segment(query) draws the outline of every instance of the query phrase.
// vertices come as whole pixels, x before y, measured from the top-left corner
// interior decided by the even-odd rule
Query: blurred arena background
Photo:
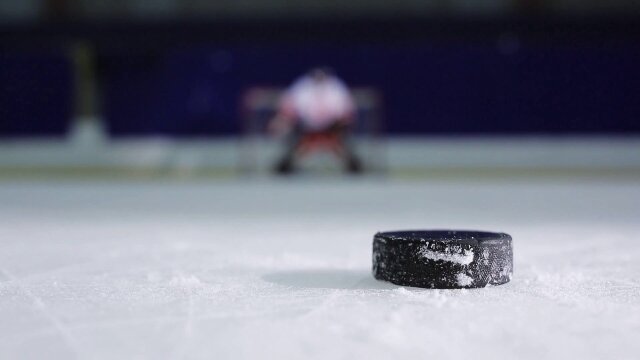
[[[279,145],[248,125],[246,93],[262,88],[280,89],[314,65],[330,65],[350,86],[369,89],[369,130],[356,132],[358,145],[376,173],[388,176],[585,175],[640,176],[640,6],[637,1],[513,0],[468,1],[458,0],[405,1],[269,1],[131,0],[127,1],[57,0],[5,0],[0,3],[0,172],[4,177],[25,176],[197,176],[228,177],[261,174]]]

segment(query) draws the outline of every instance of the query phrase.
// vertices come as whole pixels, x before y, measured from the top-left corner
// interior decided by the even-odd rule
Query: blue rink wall
[[[420,134],[619,133],[640,132],[640,46],[637,41],[628,40],[606,45],[594,41],[558,44],[539,43],[506,37],[501,39],[446,42],[420,40],[396,44],[369,42],[333,44],[271,42],[261,45],[167,47],[158,52],[146,53],[112,52],[99,57],[98,70],[102,85],[102,111],[112,136],[170,135],[175,136],[211,135],[234,135],[240,132],[239,97],[243,90],[252,85],[285,85],[313,65],[331,65],[349,84],[375,86],[383,93],[385,103],[386,131],[390,134]],[[71,60],[58,51],[27,52],[9,50],[0,53],[0,135],[7,137],[22,135],[52,135],[65,133],[73,114],[73,74]]]
[[[48,135],[65,133],[73,116],[73,69],[69,57],[62,51],[41,50],[33,51],[4,51],[0,48],[0,136]]]

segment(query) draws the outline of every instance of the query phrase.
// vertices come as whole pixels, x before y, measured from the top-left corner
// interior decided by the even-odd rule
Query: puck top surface
[[[380,232],[375,235],[376,238],[380,238],[388,240],[427,242],[433,241],[454,242],[464,244],[476,244],[489,243],[502,240],[511,239],[509,235],[504,233],[480,231],[458,230],[407,230],[405,231],[396,231]]]

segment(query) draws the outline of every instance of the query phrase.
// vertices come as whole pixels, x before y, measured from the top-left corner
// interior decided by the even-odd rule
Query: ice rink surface
[[[432,359],[639,359],[640,343],[640,182],[632,179],[523,179],[504,180],[374,180],[210,181],[1,181],[0,191],[0,359]],[[400,287],[376,281],[370,276],[372,235],[378,230],[456,228],[507,232],[514,237],[515,273],[511,284],[474,290],[430,290]]]

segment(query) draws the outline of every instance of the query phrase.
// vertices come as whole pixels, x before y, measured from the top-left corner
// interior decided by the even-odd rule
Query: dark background
[[[92,50],[100,104],[96,108],[113,136],[167,135],[174,136],[211,136],[240,134],[239,99],[242,91],[253,85],[286,85],[311,66],[329,65],[351,85],[374,86],[382,90],[387,134],[627,134],[640,132],[640,22],[633,12],[577,15],[530,11],[494,15],[416,14],[397,16],[350,14],[343,16],[292,16],[197,18],[101,18],[96,20],[67,15],[28,21],[6,22],[0,25],[0,136],[64,135],[76,113],[77,91],[72,49],[80,42]]]

